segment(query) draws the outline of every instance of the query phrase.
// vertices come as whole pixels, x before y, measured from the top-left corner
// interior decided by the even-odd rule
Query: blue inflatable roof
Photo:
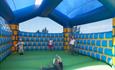
[[[12,11],[15,11],[26,7],[31,6],[35,4],[35,0],[6,0]]]
[[[99,1],[95,0],[64,0],[56,7],[56,11],[57,10],[68,17],[69,19],[70,17],[70,19],[75,17],[76,16],[86,13],[91,12],[89,11],[95,10],[95,9],[103,6]]]
[[[14,23],[18,24],[19,23],[30,19],[34,17],[40,16],[43,17],[48,17],[62,25],[62,26],[67,27],[72,27],[72,26],[84,24],[98,21],[106,19],[115,17],[115,0],[42,0],[44,1],[40,0],[0,0],[0,15],[4,17],[9,23],[10,24]]]

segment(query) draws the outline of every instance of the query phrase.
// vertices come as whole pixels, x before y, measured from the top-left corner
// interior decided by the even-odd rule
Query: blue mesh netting
[[[10,30],[10,28],[6,21],[1,17],[0,18],[0,36],[1,34],[5,34],[6,33],[4,32],[9,32],[7,33],[6,34],[13,32]]]
[[[35,0],[6,0],[8,4],[12,10],[13,11],[21,9],[35,4]]]
[[[56,7],[56,11],[57,10],[70,18],[72,18],[78,15],[80,15],[91,11],[102,6],[104,6],[97,0],[64,0]]]

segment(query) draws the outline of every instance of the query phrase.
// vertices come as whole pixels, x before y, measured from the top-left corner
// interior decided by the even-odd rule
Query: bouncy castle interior
[[[110,69],[99,69],[92,68],[88,69],[81,69],[82,70],[115,70],[115,19],[115,0],[0,0],[0,70],[40,70],[41,67],[46,67],[51,64],[52,64],[52,60],[53,58],[56,54],[60,55],[63,61],[64,70],[81,70],[79,69],[81,68],[100,65],[104,65],[108,67],[109,65]],[[46,18],[46,17],[56,22],[60,25],[63,26],[63,32],[61,33],[42,33],[24,32],[19,30],[19,25],[20,23],[31,19],[35,17],[41,17]],[[73,31],[73,27],[76,26],[91,23],[100,21],[104,20],[108,20],[106,19],[112,19],[112,29],[111,31],[92,33],[80,33],[79,30]],[[69,42],[71,34],[75,39],[75,48],[79,50],[78,51],[79,55],[72,55],[67,51],[70,49]],[[19,41],[21,38],[24,43],[24,55],[20,56],[16,51],[16,47],[15,46]],[[50,40],[51,38],[54,42],[54,46],[53,51],[49,51],[48,48],[48,40]]]

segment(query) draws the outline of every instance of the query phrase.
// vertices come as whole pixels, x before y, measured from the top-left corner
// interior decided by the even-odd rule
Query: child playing
[[[48,47],[51,52],[53,49],[53,40],[49,40],[48,43]]]
[[[53,64],[55,69],[58,70],[63,70],[63,63],[61,57],[59,55],[55,55],[57,56],[53,59]]]
[[[74,49],[75,45],[75,38],[74,40],[73,35],[70,39],[69,45],[70,47],[70,52],[73,56],[75,53]]]
[[[24,47],[23,49],[24,41],[23,43],[21,38],[20,40],[16,45],[18,48],[17,49],[20,55],[23,55],[24,51]]]

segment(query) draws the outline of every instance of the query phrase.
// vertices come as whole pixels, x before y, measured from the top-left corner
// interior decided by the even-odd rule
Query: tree
[[[36,33],[40,33],[40,31],[38,29]]]
[[[46,29],[45,27],[42,31],[42,33],[48,33],[47,27]]]

